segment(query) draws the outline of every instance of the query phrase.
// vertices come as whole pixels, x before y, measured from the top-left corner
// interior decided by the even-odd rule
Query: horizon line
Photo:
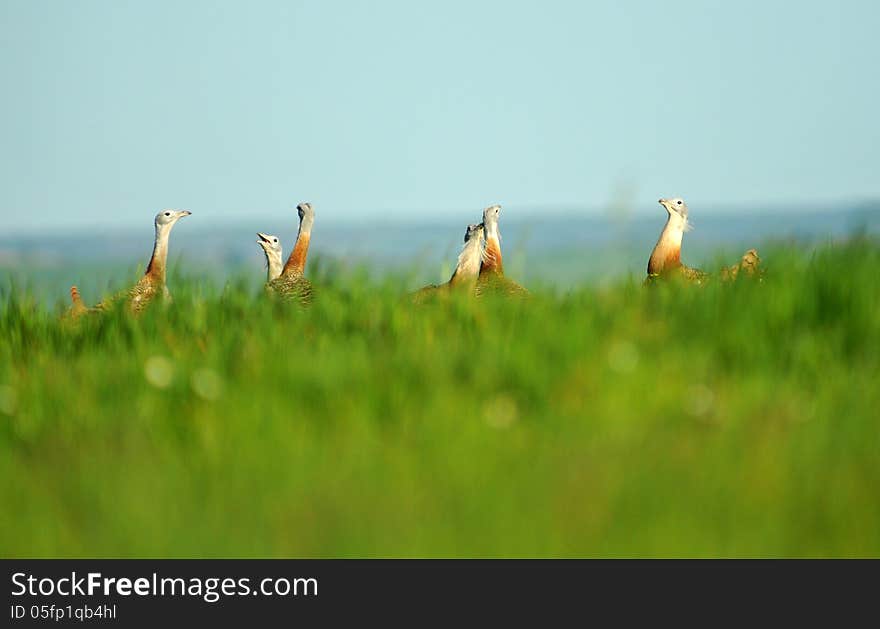
[[[880,211],[880,198],[814,200],[809,203],[796,202],[704,203],[702,207],[712,207],[711,216],[720,217],[732,215],[751,216],[758,214],[814,214],[828,209],[855,212],[863,210]],[[393,224],[414,226],[446,223],[448,219],[469,220],[479,211],[461,208],[424,210],[414,217],[412,212],[376,209],[360,213],[347,212],[320,217],[320,222],[338,228],[348,224],[360,226],[367,222],[382,226]],[[654,217],[656,213],[641,205],[628,208],[626,202],[615,208],[611,202],[600,207],[560,203],[549,205],[511,203],[501,206],[528,212],[541,211],[541,216],[550,219],[609,219],[623,210],[622,216],[629,220]],[[40,233],[45,237],[59,237],[65,232],[79,236],[100,226],[104,232],[128,232],[144,227],[144,222],[133,218],[100,223],[77,223],[62,221],[48,227],[36,224],[28,226],[15,226],[0,236],[0,241]],[[212,224],[220,229],[238,226],[254,218],[267,221],[283,219],[295,206],[288,210],[267,210],[244,217],[222,214],[214,216]],[[536,218],[519,213],[505,216],[505,222],[518,224]],[[199,228],[204,231],[204,223]]]

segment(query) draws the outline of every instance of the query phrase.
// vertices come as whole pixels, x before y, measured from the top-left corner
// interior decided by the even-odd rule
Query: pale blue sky
[[[875,1],[799,2],[768,1],[440,2],[164,2],[0,0],[0,147],[0,211],[11,230],[142,224],[164,206],[191,209],[202,222],[288,213],[298,200],[312,200],[322,220],[474,211],[493,201],[511,208],[602,208],[621,185],[634,185],[636,204],[650,210],[660,195],[684,195],[693,209],[728,204],[810,203],[880,198],[880,36],[880,9]]]

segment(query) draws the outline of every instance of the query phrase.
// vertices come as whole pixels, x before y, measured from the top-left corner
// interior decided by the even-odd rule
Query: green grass
[[[149,557],[674,556],[880,556],[880,245],[865,238],[804,254],[787,247],[765,251],[766,280],[698,288],[673,284],[645,288],[638,277],[561,294],[535,287],[527,303],[458,299],[416,308],[408,304],[395,278],[379,281],[329,271],[316,274],[317,302],[306,312],[272,305],[238,281],[221,289],[192,278],[173,278],[174,305],[133,320],[121,311],[72,326],[6,281],[0,305],[0,555]]]

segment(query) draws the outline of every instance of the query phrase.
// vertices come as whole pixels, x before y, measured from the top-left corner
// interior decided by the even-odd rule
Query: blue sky
[[[880,198],[880,82],[876,81],[880,49],[880,4],[871,1],[811,2],[610,1],[606,2],[295,2],[164,2],[0,0],[0,147],[0,207],[7,230],[141,225],[164,207],[190,209],[206,222],[288,213],[298,200],[311,200],[322,219],[413,218],[478,210],[496,201],[508,208],[602,208],[625,187],[638,208],[653,209],[659,195],[685,195],[693,212],[724,205],[808,204]]]

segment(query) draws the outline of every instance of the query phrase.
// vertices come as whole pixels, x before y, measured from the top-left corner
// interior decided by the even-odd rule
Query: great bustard
[[[500,205],[493,205],[486,208],[483,213],[483,223],[485,230],[485,246],[476,286],[477,297],[488,294],[500,294],[512,296],[524,296],[528,294],[527,290],[504,275],[500,233],[499,227]]]
[[[88,308],[84,303],[76,286],[72,286],[70,290],[72,305],[68,312],[69,316],[76,317],[87,312],[104,310],[121,297],[126,300],[131,311],[137,313],[141,311],[156,298],[169,303],[172,299],[166,283],[166,269],[170,234],[175,224],[183,217],[190,216],[191,212],[184,210],[164,210],[157,214],[154,220],[155,234],[153,252],[144,275],[131,289],[101,302],[93,308]]]
[[[463,246],[452,275],[445,284],[427,286],[414,293],[413,298],[416,302],[420,302],[432,296],[453,290],[458,291],[473,291],[479,273],[484,247],[484,227],[482,223],[468,225],[465,233]]]
[[[311,231],[314,223],[315,213],[310,203],[302,202],[297,207],[300,223],[296,243],[279,277],[268,281],[267,290],[272,294],[286,301],[296,301],[304,305],[310,303],[312,296],[312,284],[303,276],[310,242]]]
[[[681,251],[683,234],[690,229],[687,204],[680,198],[662,199],[658,202],[667,210],[667,220],[648,261],[647,270],[648,280],[665,277],[676,276],[701,284],[710,276],[701,270],[684,265],[681,260]],[[755,249],[750,249],[743,256],[739,264],[727,268],[722,271],[722,279],[731,279],[736,277],[741,270],[750,275],[757,271],[760,259]]]

